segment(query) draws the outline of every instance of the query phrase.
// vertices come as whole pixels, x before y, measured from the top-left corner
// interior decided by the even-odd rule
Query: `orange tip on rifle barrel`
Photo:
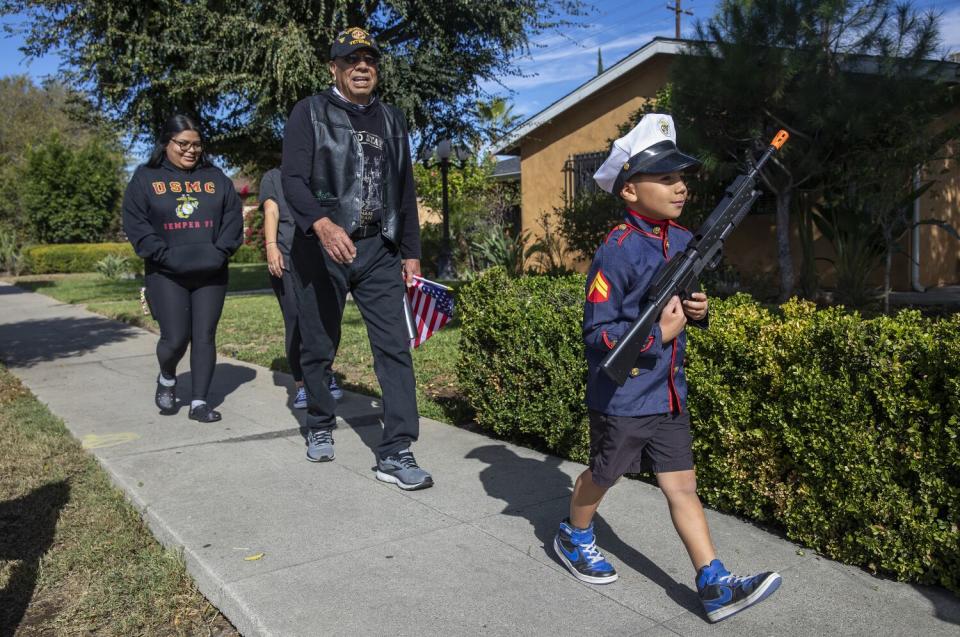
[[[778,150],[785,144],[789,137],[787,130],[780,129],[771,142],[771,145]]]

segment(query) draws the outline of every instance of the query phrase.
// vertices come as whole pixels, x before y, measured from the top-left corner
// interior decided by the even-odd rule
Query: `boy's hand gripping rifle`
[[[737,177],[726,190],[723,198],[695,234],[684,252],[671,258],[653,281],[650,290],[637,319],[625,334],[607,354],[600,364],[600,369],[619,385],[623,385],[646,343],[656,321],[671,298],[676,295],[688,296],[703,269],[711,270],[718,266],[724,241],[741,222],[761,193],[755,188],[759,171],[767,161],[788,140],[788,132],[780,130],[761,157],[748,172]]]

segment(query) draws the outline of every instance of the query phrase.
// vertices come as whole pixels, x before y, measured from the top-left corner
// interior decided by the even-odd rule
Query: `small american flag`
[[[454,309],[454,301],[450,288],[433,282],[418,276],[414,276],[414,285],[407,288],[407,293],[415,325],[415,335],[411,339],[411,347],[417,347],[423,343],[442,327],[453,317]]]

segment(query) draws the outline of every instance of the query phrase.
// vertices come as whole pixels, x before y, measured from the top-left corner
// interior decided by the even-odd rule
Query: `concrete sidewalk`
[[[578,583],[554,560],[550,546],[557,522],[565,515],[572,483],[582,466],[425,419],[415,455],[436,478],[437,487],[411,494],[374,480],[372,447],[380,437],[379,406],[374,399],[349,393],[343,402],[334,463],[307,463],[297,417],[291,410],[291,377],[229,359],[219,360],[211,400],[225,416],[221,423],[206,426],[187,420],[185,406],[175,416],[161,417],[153,405],[156,335],[8,285],[0,285],[0,358],[68,425],[140,510],[156,537],[167,546],[182,547],[187,567],[200,589],[244,635],[722,635],[960,635],[960,599],[943,590],[895,583],[828,560],[733,517],[707,512],[725,564],[740,574],[770,569],[783,574],[782,589],[762,605],[714,626],[702,617],[688,559],[670,523],[663,496],[652,485],[626,480],[610,491],[598,519],[598,542],[621,572],[620,581],[604,587]],[[179,395],[189,396],[189,374],[180,375]]]

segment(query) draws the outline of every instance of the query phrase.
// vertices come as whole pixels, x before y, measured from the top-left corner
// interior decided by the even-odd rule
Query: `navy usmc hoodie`
[[[137,255],[144,259],[146,273],[160,271],[180,275],[209,273],[225,268],[228,259],[241,245],[243,228],[242,205],[232,183],[218,167],[208,165],[190,170],[178,169],[164,157],[160,167],[154,168],[142,165],[137,168],[125,192],[123,203],[123,228]]]

